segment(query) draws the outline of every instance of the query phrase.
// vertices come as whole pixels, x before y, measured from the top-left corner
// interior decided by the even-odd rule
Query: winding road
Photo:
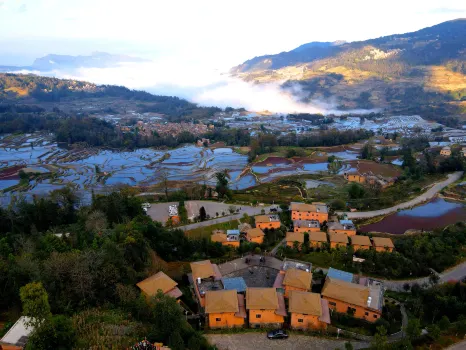
[[[439,192],[444,188],[453,183],[457,181],[462,178],[463,172],[459,171],[448,175],[446,180],[436,183],[428,190],[424,193],[417,197],[406,202],[404,202],[389,208],[371,211],[361,212],[337,212],[338,215],[342,215],[346,214],[349,219],[359,219],[370,218],[390,214],[400,209],[405,209],[410,208],[427,201],[431,199]]]

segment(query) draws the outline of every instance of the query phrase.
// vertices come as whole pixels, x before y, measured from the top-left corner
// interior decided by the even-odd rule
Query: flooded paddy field
[[[106,192],[115,186],[121,185],[140,186],[146,187],[160,183],[165,178],[173,184],[205,183],[209,185],[216,185],[215,172],[227,170],[230,176],[230,188],[236,190],[246,189],[261,183],[269,182],[281,177],[306,174],[324,174],[328,172],[328,157],[334,155],[341,163],[340,174],[355,169],[358,153],[355,149],[339,148],[330,148],[329,152],[317,151],[308,157],[300,157],[288,158],[276,156],[267,158],[261,162],[249,164],[246,155],[235,152],[230,147],[207,148],[190,145],[168,150],[162,150],[147,148],[128,151],[94,148],[63,148],[56,144],[50,134],[27,134],[23,135],[10,135],[0,139],[0,203],[6,205],[11,201],[11,195],[22,193],[27,199],[34,195],[44,195],[53,190],[70,185],[83,197],[90,198],[91,189],[97,193]],[[28,185],[17,188],[20,181],[19,171],[41,175],[30,181]]]
[[[412,209],[400,210],[399,212],[389,215],[379,222],[358,227],[361,232],[380,232],[396,234],[404,234],[406,230],[412,229],[419,230],[430,230],[443,227],[457,222],[466,220],[466,206],[458,202],[451,202],[440,198],[437,198],[427,203],[416,207]]]

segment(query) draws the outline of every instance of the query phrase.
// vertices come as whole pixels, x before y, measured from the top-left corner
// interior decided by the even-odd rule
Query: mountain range
[[[358,42],[313,42],[302,45],[293,50],[277,54],[255,57],[231,69],[231,74],[244,80],[261,84],[274,82],[306,102],[316,100],[333,102],[340,108],[381,108],[394,113],[421,113],[466,114],[466,19],[457,19],[409,33],[392,35]]]
[[[35,59],[31,66],[0,66],[0,72],[12,72],[24,70],[31,70],[45,72],[60,69],[64,69],[69,70],[81,68],[104,68],[117,66],[126,63],[135,63],[146,62],[147,60],[141,58],[124,55],[116,55],[103,52],[94,52],[90,55],[86,56],[81,55],[77,56],[65,55],[50,54],[40,58]]]

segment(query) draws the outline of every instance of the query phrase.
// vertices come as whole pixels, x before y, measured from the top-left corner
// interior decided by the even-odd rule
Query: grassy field
[[[194,239],[209,238],[211,235],[213,230],[218,229],[224,230],[233,229],[237,229],[239,224],[238,220],[233,220],[228,222],[215,224],[209,226],[196,228],[197,229],[190,230],[185,232],[186,236],[187,236]]]

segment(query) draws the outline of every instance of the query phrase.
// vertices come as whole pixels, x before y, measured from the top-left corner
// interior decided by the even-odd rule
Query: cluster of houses
[[[371,239],[366,236],[356,235],[357,231],[354,223],[350,220],[341,220],[328,222],[328,209],[326,205],[322,203],[314,203],[310,204],[298,203],[291,203],[291,217],[293,221],[293,231],[286,234],[286,242],[287,246],[300,248],[305,241],[305,233],[308,233],[309,245],[315,248],[320,247],[324,244],[329,244],[330,248],[334,248],[345,247],[350,244],[354,247],[354,251],[361,249],[368,249],[372,248],[378,251],[393,251],[394,245],[390,238],[376,237]],[[321,230],[321,225],[327,222],[327,233]]]
[[[378,237],[370,238],[366,236],[356,235],[357,231],[354,223],[350,220],[341,220],[328,222],[329,218],[327,205],[323,203],[314,203],[308,204],[296,202],[292,202],[290,206],[291,214],[291,218],[293,222],[293,230],[286,233],[286,245],[292,248],[296,246],[299,250],[305,242],[305,234],[308,234],[309,242],[309,246],[317,248],[327,244],[333,249],[350,245],[353,247],[354,251],[373,249],[380,252],[387,251],[391,252],[394,248],[394,244],[390,238]],[[255,217],[255,229],[247,225],[240,226],[239,229],[227,230],[215,230],[212,232],[211,241],[236,248],[240,246],[241,239],[253,243],[262,244],[265,236],[264,229],[277,229],[281,227],[281,223],[278,214],[271,214],[269,215],[260,215]],[[323,232],[321,228],[323,224],[327,224],[327,232]]]
[[[451,147],[447,146],[444,146],[440,151],[440,155],[443,156],[447,157],[451,156],[452,152]],[[466,147],[462,147],[460,151],[461,155],[464,157],[466,157]]]
[[[375,174],[371,172],[361,173],[356,171],[354,172],[345,172],[343,176],[349,182],[354,182],[362,184],[379,185],[382,190],[390,186],[391,186],[395,183],[396,179],[395,177],[389,177],[383,176],[379,174]]]
[[[192,272],[189,276],[199,305],[206,318],[209,328],[221,328],[244,327],[248,325],[253,328],[266,327],[283,327],[286,322],[291,329],[308,330],[324,330],[331,322],[330,314],[334,312],[350,314],[354,317],[374,322],[381,317],[383,304],[383,283],[369,278],[359,278],[347,272],[330,269],[324,283],[321,294],[311,292],[313,280],[310,263],[285,259],[272,287],[248,287],[243,277],[223,278],[217,266],[208,260],[191,263]]]

